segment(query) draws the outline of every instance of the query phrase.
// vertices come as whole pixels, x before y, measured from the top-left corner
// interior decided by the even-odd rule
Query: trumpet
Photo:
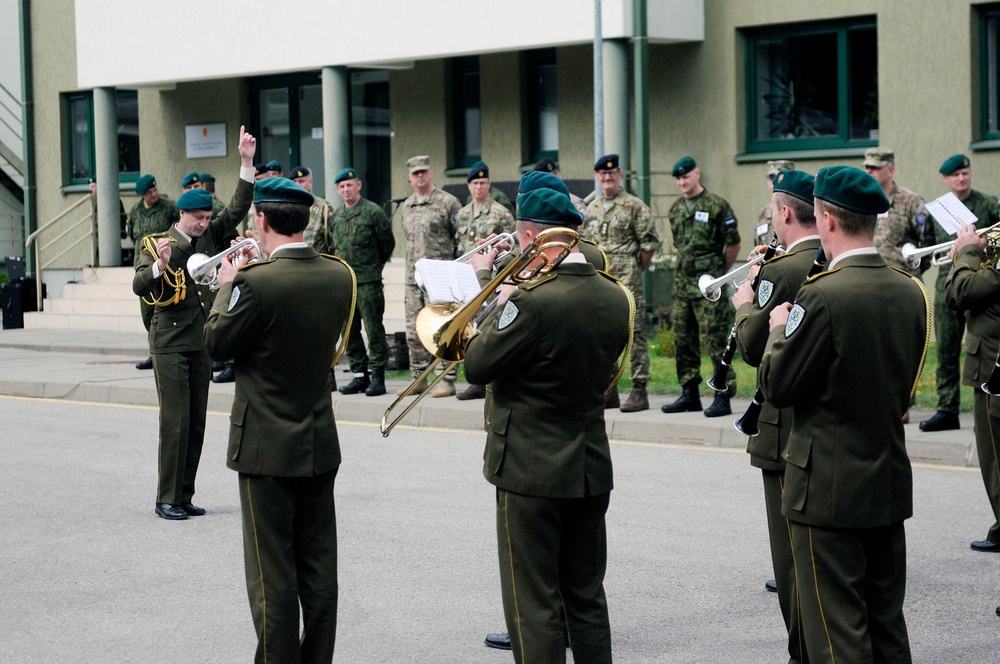
[[[478,324],[494,307],[497,297],[495,293],[503,284],[517,285],[547,274],[566,258],[579,241],[578,232],[557,226],[539,233],[532,243],[495,275],[489,284],[467,303],[435,303],[422,308],[415,319],[416,333],[422,345],[436,358],[446,364],[432,382],[390,423],[390,414],[404,398],[415,394],[415,388],[433,372],[437,363],[432,361],[420,376],[413,380],[384,412],[380,426],[381,434],[386,438],[391,431],[451,370],[464,360],[466,345]],[[558,249],[560,253],[550,259],[545,250]],[[568,240],[557,239],[566,235]]]
[[[478,253],[485,253],[491,250],[501,243],[506,243],[508,248],[498,253],[494,263],[498,263],[502,258],[506,257],[517,244],[515,236],[510,233],[500,233],[479,245],[470,251],[455,259],[455,262],[469,262],[472,256]]]
[[[946,242],[923,248],[917,248],[911,243],[905,243],[901,249],[901,256],[908,266],[915,269],[919,267],[923,258],[930,256],[930,265],[936,267],[950,264],[952,260],[949,255],[957,240],[951,240]],[[986,256],[991,256],[990,246],[994,255],[998,255],[997,244],[1000,238],[993,238],[992,235],[995,231],[1000,233],[1000,223],[976,231],[977,236],[991,234],[992,243],[988,242]]]
[[[768,255],[767,252],[755,257],[751,257],[746,263],[717,278],[705,273],[699,278],[698,285],[699,289],[706,299],[713,302],[720,300],[722,289],[726,284],[731,283],[735,286],[744,281],[752,266],[771,258],[773,254]],[[781,252],[780,247],[776,251]]]
[[[219,288],[217,272],[222,261],[232,254],[251,248],[256,250],[257,257],[249,258],[248,263],[257,262],[262,254],[262,250],[257,240],[250,238],[245,238],[212,257],[202,253],[197,253],[188,258],[186,265],[187,271],[195,282],[201,285],[208,285],[212,291]]]

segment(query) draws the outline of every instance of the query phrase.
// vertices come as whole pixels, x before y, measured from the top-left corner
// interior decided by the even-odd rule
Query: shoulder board
[[[146,235],[145,237],[157,239],[164,237],[170,237],[167,232],[160,232],[156,233],[151,233]],[[170,239],[175,242],[177,241],[176,239],[171,237]]]
[[[256,261],[246,264],[240,267],[238,271],[243,271],[258,266],[274,262],[276,260],[273,258],[268,258],[270,259]]]
[[[351,276],[352,280],[356,285],[356,278],[355,273],[352,267],[343,259],[339,257],[329,254],[321,253],[320,256],[329,260],[337,262],[343,265],[349,272]]]
[[[811,283],[821,278],[838,272],[842,268],[836,268],[827,271],[823,271],[811,277],[804,282],[806,284]]]
[[[527,283],[519,285],[518,288],[524,290],[531,290],[544,283],[554,280],[558,275],[554,273],[550,273],[548,274],[537,278]]]
[[[597,270],[598,275],[602,276],[617,284],[623,285],[623,282],[616,277],[612,275],[607,272],[601,270]]]

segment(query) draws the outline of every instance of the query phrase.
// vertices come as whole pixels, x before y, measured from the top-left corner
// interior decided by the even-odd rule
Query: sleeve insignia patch
[[[228,306],[227,313],[232,311],[236,305],[241,295],[241,289],[237,286],[233,288],[231,297]]]
[[[790,311],[785,327],[784,336],[786,339],[791,337],[794,332],[799,328],[806,315],[806,310],[800,305],[796,303]]]
[[[766,306],[772,295],[774,286],[773,282],[767,280],[763,280],[758,284],[757,297],[757,303],[759,308],[762,309]]]
[[[508,301],[505,306],[505,307],[500,316],[498,323],[498,330],[502,330],[511,325],[519,314],[519,309],[515,303]]]

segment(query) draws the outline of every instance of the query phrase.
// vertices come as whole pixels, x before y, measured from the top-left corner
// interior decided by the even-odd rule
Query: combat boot
[[[682,394],[677,400],[670,404],[665,404],[661,407],[661,411],[665,413],[696,412],[702,411],[702,406],[698,389],[698,385],[701,379],[699,377],[686,382],[682,389]]]
[[[646,389],[646,382],[638,381],[633,381],[632,391],[626,401],[620,407],[621,412],[628,413],[641,411],[650,409]]]
[[[442,380],[432,393],[431,396],[434,398],[438,398],[452,396],[456,394],[456,390],[454,381]]]
[[[457,400],[467,400],[484,399],[486,395],[486,390],[485,386],[472,384],[468,384],[470,385],[462,392],[456,395]]]
[[[344,386],[339,388],[340,393],[345,395],[356,394],[366,390],[370,384],[370,380],[367,372],[360,374],[355,374],[351,382]]]
[[[428,387],[428,381],[423,377],[415,386],[410,395],[413,396],[420,394],[425,391]],[[402,396],[407,388],[405,387],[397,390],[396,395]]]
[[[618,384],[616,383],[605,392],[605,409],[612,409],[620,407],[620,396],[618,390]]]
[[[717,417],[732,414],[732,411],[730,401],[730,397],[724,393],[716,393],[715,397],[711,406],[704,411],[705,417]]]
[[[386,388],[384,380],[384,370],[380,369],[374,369],[371,374],[370,382],[365,391],[365,396],[378,396],[386,394]]]

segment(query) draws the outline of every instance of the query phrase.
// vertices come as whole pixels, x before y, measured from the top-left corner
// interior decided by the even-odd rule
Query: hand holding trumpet
[[[224,256],[220,263],[218,268],[217,277],[219,284],[229,283],[233,281],[239,269],[251,261],[259,258],[255,245],[248,243],[238,250]],[[246,237],[238,237],[232,241],[231,246],[235,246],[247,239],[256,239],[252,231],[247,231]]]

